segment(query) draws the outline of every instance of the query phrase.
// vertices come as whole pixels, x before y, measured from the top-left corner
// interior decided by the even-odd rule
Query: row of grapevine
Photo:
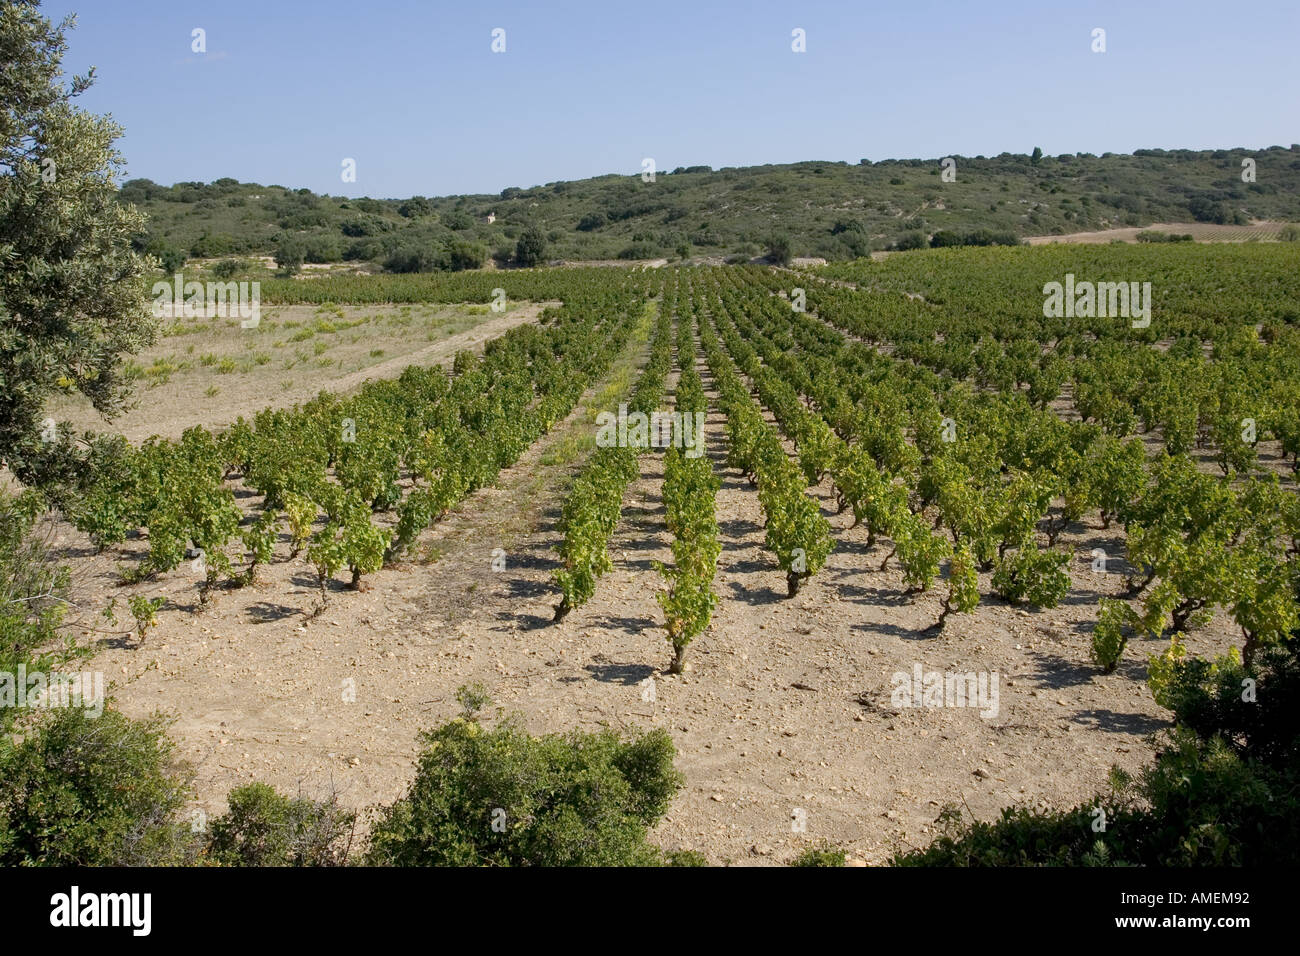
[[[418,534],[464,496],[485,485],[570,411],[583,391],[608,368],[644,306],[649,283],[622,272],[617,283],[572,284],[566,306],[546,312],[541,325],[523,325],[488,343],[482,356],[459,352],[451,369],[410,367],[396,380],[368,382],[352,397],[322,394],[299,408],[264,411],[217,434],[196,426],[175,442],[153,438],[134,448],[121,440],[96,444],[97,480],[68,516],[102,548],[119,542],[136,529],[148,529],[149,555],[127,578],[171,570],[195,553],[203,599],[224,573],[235,583],[250,582],[259,564],[268,563],[285,527],[295,556],[305,547],[325,595],[327,579],[346,567],[353,586],[410,547]],[[246,516],[236,503],[232,476],[262,497],[260,512]],[[239,539],[248,566],[236,574],[230,542]]]
[[[625,489],[639,474],[638,454],[641,449],[628,442],[618,441],[612,444],[599,444],[571,485],[564,501],[559,528],[564,537],[557,548],[563,565],[553,576],[563,598],[555,610],[555,620],[560,621],[575,608],[583,605],[593,596],[598,578],[613,568],[608,553],[608,542],[618,524]],[[665,379],[671,367],[673,318],[669,310],[659,307],[650,345],[650,355],[628,403],[629,412],[650,415],[663,395]]]
[[[690,642],[707,628],[717,601],[712,586],[721,549],[716,513],[716,496],[721,484],[706,453],[693,458],[675,442],[666,452],[663,491],[667,526],[672,535],[673,566],[658,566],[669,588],[656,596],[666,616],[667,637],[675,652],[669,670],[679,674],[684,668],[685,651]],[[678,364],[681,370],[675,393],[675,410],[683,415],[707,414],[707,401],[696,365],[696,351],[691,324],[678,320],[677,340]]]
[[[728,356],[721,348],[716,334],[700,316],[699,321],[700,341],[718,392],[721,406],[727,418],[728,464],[739,469],[757,488],[765,520],[765,542],[786,574],[788,595],[794,597],[802,583],[823,567],[833,545],[829,523],[816,501],[806,493],[803,473],[789,458],[775,430],[767,424]]]
[[[822,275],[858,282],[859,290],[815,283],[808,296],[825,319],[872,344],[888,344],[893,353],[959,380],[972,377],[977,386],[1007,392],[1021,390],[1041,408],[1057,400],[1120,439],[1132,433],[1157,433],[1170,454],[1210,451],[1224,475],[1248,473],[1260,467],[1259,443],[1271,441],[1300,468],[1300,330],[1296,329],[1300,257],[1292,247],[1265,248],[1202,246],[1160,250],[1104,247],[1051,250],[956,250],[940,256],[895,257],[883,264],[829,267]],[[1152,309],[1145,322],[1123,318],[1050,318],[1042,315],[1044,282],[1060,281],[1067,272],[1095,281],[1149,280]]]
[[[890,478],[877,464],[863,446],[842,439],[816,411],[803,403],[798,390],[772,367],[778,362],[786,373],[800,371],[803,382],[812,386],[798,365],[797,353],[780,351],[741,311],[737,302],[734,309],[720,308],[717,313],[727,348],[794,445],[807,483],[816,484],[829,474],[842,511],[851,507],[855,522],[867,521],[869,547],[881,535],[895,544],[882,563],[882,570],[893,556],[900,561],[908,587],[922,592],[929,589],[950,549],[942,537],[934,534],[924,518],[911,509],[907,486]],[[745,303],[749,312],[766,303],[760,300]]]
[[[1094,657],[1105,667],[1113,669],[1129,637],[1139,633],[1173,638],[1165,659],[1182,657],[1181,635],[1218,607],[1226,608],[1243,631],[1246,655],[1292,631],[1298,621],[1293,582],[1300,510],[1295,493],[1282,489],[1275,474],[1243,475],[1244,469],[1224,468],[1225,480],[1198,471],[1183,447],[1165,448],[1148,462],[1137,439],[1123,441],[1097,423],[1063,422],[1013,389],[973,394],[947,365],[939,378],[927,373],[911,382],[930,386],[942,409],[913,420],[915,441],[922,454],[917,486],[923,507],[936,506],[938,522],[953,534],[956,556],[965,548],[977,565],[994,570],[993,587],[1008,598],[1051,607],[1068,589],[1064,554],[1039,547],[1036,539],[1054,501],[1061,501],[1058,519],[1046,523],[1049,546],[1065,527],[1095,510],[1106,527],[1117,518],[1126,530],[1127,558],[1136,570],[1129,597],[1143,597],[1140,610],[1122,601],[1103,600],[1094,639]],[[762,308],[796,325],[814,320],[770,295]],[[940,413],[964,424],[961,441],[941,442],[935,434]],[[790,372],[793,363],[788,355],[774,357],[773,364]],[[895,350],[888,362],[916,361]],[[814,347],[826,341],[820,334],[803,339]],[[819,292],[808,299],[820,305]]]

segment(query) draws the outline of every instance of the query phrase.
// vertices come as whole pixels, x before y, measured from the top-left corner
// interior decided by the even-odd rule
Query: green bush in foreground
[[[663,814],[683,779],[673,767],[674,748],[668,734],[660,729],[627,740],[612,731],[531,737],[511,719],[490,731],[471,720],[459,718],[423,735],[415,779],[406,795],[384,810],[373,828],[367,862],[378,865],[417,866],[529,865],[552,866],[662,865],[667,861],[663,852],[646,841],[647,831]]]
[[[339,808],[334,798],[318,801],[303,797],[288,798],[266,784],[254,783],[229,792],[227,813],[212,822],[208,853],[212,861],[229,866],[338,866],[346,863],[352,843],[356,814]]]
[[[16,682],[18,666],[26,665],[29,670],[50,670],[75,652],[61,634],[71,583],[69,570],[52,558],[42,537],[35,532],[41,506],[38,497],[30,492],[16,497],[0,490],[0,672]],[[0,695],[0,733],[9,730],[18,715],[12,694]]]
[[[846,853],[824,841],[808,847],[797,857],[788,864],[794,867],[845,867]]]
[[[17,744],[0,736],[0,866],[56,865],[79,866],[120,865],[173,865],[191,861],[194,847],[188,824],[180,822],[181,809],[191,794],[188,786],[172,769],[173,745],[166,735],[167,721],[160,717],[134,721],[108,708],[96,719],[78,707],[53,710]]]
[[[356,814],[339,806],[334,795],[322,800],[284,796],[267,784],[253,783],[229,792],[228,811],[204,827],[185,809],[192,796],[188,773],[176,761],[163,716],[134,720],[106,707],[98,718],[74,708],[54,709],[23,725],[22,740],[0,734],[0,866],[62,865],[69,866],[203,865],[240,866],[343,866],[351,862],[381,865],[639,865],[706,866],[708,861],[696,851],[663,852],[645,839],[681,785],[670,737],[662,730],[625,738],[611,731],[531,737],[511,719],[488,731],[473,719],[486,700],[486,691],[477,684],[458,693],[465,715],[421,736],[424,746],[409,793],[379,813],[368,853],[354,853]]]

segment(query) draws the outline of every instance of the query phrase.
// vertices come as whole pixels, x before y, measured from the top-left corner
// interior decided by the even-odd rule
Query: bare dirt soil
[[[601,389],[488,487],[470,496],[420,539],[416,560],[367,577],[368,589],[353,593],[336,581],[323,613],[309,616],[319,599],[315,576],[303,557],[291,560],[284,542],[256,585],[223,592],[202,609],[188,566],[132,589],[117,586],[114,565],[146,550],[138,539],[98,556],[69,528],[62,533],[88,608],[137,593],[170,598],[147,639],[87,631],[121,708],[133,717],[160,709],[177,715],[172,734],[196,773],[197,806],[218,814],[231,787],[256,780],[318,796],[335,789],[347,805],[363,809],[401,796],[412,775],[418,733],[457,714],[456,688],[480,680],[494,698],[486,719],[517,712],[534,734],[595,727],[666,728],[673,737],[686,784],[654,836],[665,848],[698,848],[714,863],[785,863],[812,841],[827,837],[860,861],[880,864],[894,850],[929,843],[940,807],[957,803],[984,820],[1011,804],[1070,806],[1100,789],[1112,764],[1134,772],[1151,760],[1151,734],[1169,724],[1143,683],[1148,645],[1130,646],[1118,672],[1102,677],[1088,661],[1088,637],[1099,597],[1119,593],[1125,567],[1113,558],[1105,574],[1092,571],[1093,549],[1122,554],[1121,531],[1074,525],[1060,540],[1074,552],[1071,592],[1061,607],[1040,613],[1013,608],[992,597],[987,574],[981,577],[983,603],[974,615],[954,615],[941,637],[924,633],[937,618],[944,585],[908,597],[896,565],[879,571],[888,543],[867,547],[865,528],[849,528],[851,515],[836,515],[829,483],[813,489],[835,528],[836,547],[825,568],[788,599],[783,574],[765,547],[759,498],[743,477],[725,465],[724,430],[708,370],[699,365],[710,396],[707,449],[724,481],[717,503],[723,547],[715,589],[720,598],[713,624],[688,650],[689,672],[671,677],[653,562],[671,560],[661,498],[662,454],[645,453],[611,548],[615,569],[600,581],[594,600],[553,625],[556,524],[566,482],[577,466]],[[998,712],[983,717],[973,708],[901,706],[891,700],[895,673],[911,675],[917,664],[925,671],[998,673]],[[1234,635],[1221,618],[1187,640],[1192,653],[1222,652]],[[172,417],[149,426],[175,432],[184,421],[212,420],[211,406],[177,403]],[[624,376],[644,354],[625,356]],[[257,408],[271,396],[248,394]]]
[[[1243,226],[1193,222],[1175,223],[1159,223],[1146,226],[1119,228],[1097,231],[1045,236],[1027,237],[1024,241],[1032,245],[1059,243],[1107,243],[1118,240],[1134,243],[1138,234],[1145,231],[1156,231],[1174,234],[1191,234],[1195,241],[1232,242],[1277,240],[1286,223],[1280,222],[1257,221]]]

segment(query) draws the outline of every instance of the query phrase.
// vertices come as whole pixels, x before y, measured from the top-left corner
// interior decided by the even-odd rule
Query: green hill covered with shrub
[[[209,184],[184,182],[167,187],[140,178],[123,183],[119,196],[148,214],[148,230],[137,237],[137,247],[160,255],[169,269],[185,258],[276,254],[289,263],[359,261],[397,272],[474,268],[492,257],[504,265],[566,260],[673,258],[694,255],[749,256],[767,254],[773,243],[787,240],[791,254],[847,260],[879,249],[917,247],[938,233],[944,245],[975,232],[990,241],[1178,221],[1246,224],[1253,219],[1300,221],[1300,144],[1214,151],[1142,149],[1133,154],[1018,154],[954,159],[955,180],[945,183],[939,158],[710,168],[706,166],[678,167],[645,182],[639,173],[503,189],[499,194],[381,199],[315,195],[310,190],[221,179]],[[1256,161],[1256,182],[1242,182],[1242,161]]]

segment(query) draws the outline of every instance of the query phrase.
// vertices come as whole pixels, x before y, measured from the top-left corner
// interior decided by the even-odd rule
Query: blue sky
[[[71,73],[96,65],[99,81],[80,101],[95,112],[111,112],[127,131],[120,143],[130,174],[166,183],[224,177],[343,195],[399,197],[499,190],[608,173],[638,173],[646,156],[662,169],[701,164],[714,166],[1029,152],[1128,152],[1140,147],[1257,148],[1300,141],[1300,71],[1295,70],[1300,11],[1298,0],[1070,3],[1055,0],[780,2],[612,2],[446,3],[439,0],[63,0],[42,4],[46,17],[79,14],[64,67]],[[357,182],[340,181],[342,159],[356,159]],[[506,29],[506,52],[491,53],[491,30]],[[205,29],[207,53],[191,52],[191,31]],[[791,52],[792,29],[806,30],[806,53]],[[1093,54],[1091,32],[1105,28],[1107,52]]]

